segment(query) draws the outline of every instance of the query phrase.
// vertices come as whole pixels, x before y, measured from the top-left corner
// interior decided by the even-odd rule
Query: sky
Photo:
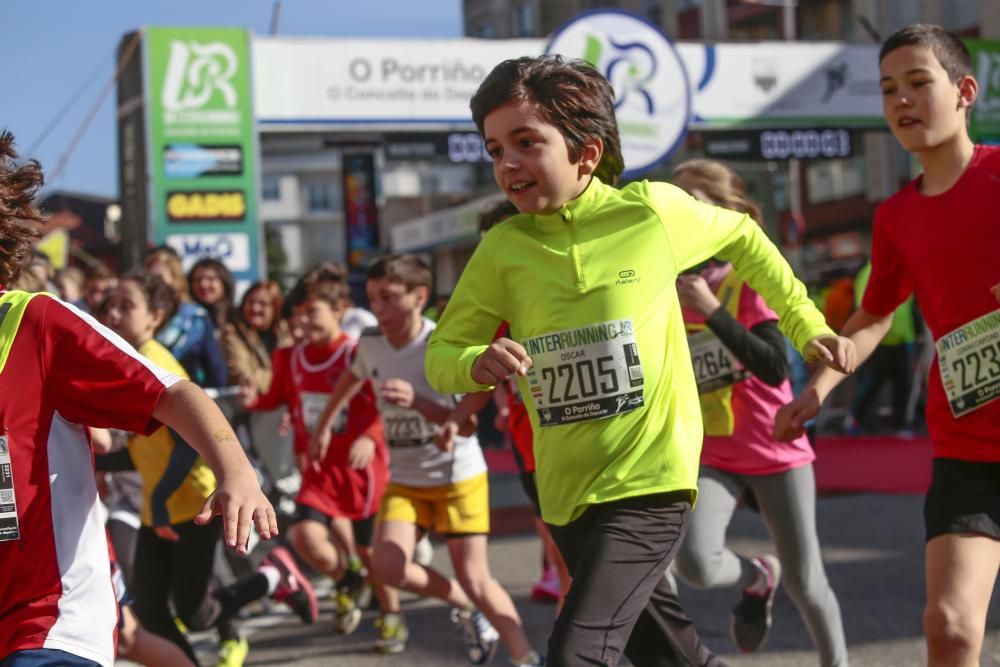
[[[45,189],[114,196],[118,193],[117,140],[114,110],[115,90],[113,86],[97,109],[90,125],[58,173],[52,173],[67,154],[67,149],[114,75],[116,47],[124,34],[140,26],[233,26],[247,28],[258,34],[269,34],[274,0],[1,0],[5,84],[0,91],[0,127],[13,132],[21,155],[37,158],[50,175]],[[462,33],[461,0],[282,0],[278,34],[335,37],[459,37]],[[46,130],[72,99],[69,110],[46,136]]]

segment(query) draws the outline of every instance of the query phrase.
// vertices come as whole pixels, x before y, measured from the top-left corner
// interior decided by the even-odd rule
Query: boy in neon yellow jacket
[[[541,510],[575,578],[551,638],[547,664],[615,664],[623,651],[637,665],[684,655],[693,665],[723,664],[702,645],[676,599],[659,581],[680,540],[695,496],[702,432],[701,413],[674,282],[679,273],[714,256],[731,261],[746,281],[781,315],[781,329],[806,356],[847,372],[853,370],[853,346],[832,333],[783,258],[751,217],[700,203],[667,183],[637,182],[619,190],[610,186],[623,170],[610,84],[586,63],[546,56],[502,62],[484,81],[472,102],[472,112],[492,158],[497,182],[521,213],[489,231],[467,266],[428,348],[425,371],[438,392],[479,392],[516,373],[533,423]],[[510,323],[511,338],[490,342],[501,320]]]

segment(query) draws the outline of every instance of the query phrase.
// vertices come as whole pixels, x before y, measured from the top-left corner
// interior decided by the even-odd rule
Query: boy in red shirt
[[[375,516],[388,479],[388,455],[374,398],[369,386],[357,394],[333,429],[332,441],[322,460],[310,460],[308,450],[310,439],[333,386],[353,361],[355,342],[341,330],[340,321],[348,302],[349,289],[344,274],[322,268],[305,278],[302,303],[292,305],[301,314],[305,339],[291,348],[275,350],[273,361],[273,381],[267,393],[259,396],[253,388],[244,389],[244,401],[250,410],[270,410],[288,404],[294,430],[294,446],[302,476],[295,521],[289,534],[296,553],[317,570],[338,581],[334,628],[342,635],[356,630],[363,614],[356,600],[364,584],[362,564],[371,572],[370,555]],[[362,439],[370,440],[375,453],[370,462],[353,461],[349,455],[353,443]],[[385,609],[385,595],[396,595],[375,582],[375,592]]]
[[[927,606],[924,613],[929,665],[978,666],[989,602],[1000,564],[1000,399],[1000,315],[997,284],[1000,279],[997,257],[1000,234],[995,215],[1000,196],[1000,148],[972,144],[966,120],[979,92],[968,51],[959,39],[937,26],[913,24],[891,35],[879,51],[884,114],[896,139],[920,160],[924,173],[880,206],[874,221],[871,276],[861,306],[840,332],[854,341],[860,361],[868,357],[889,329],[894,309],[914,293],[936,342],[937,357],[930,373],[927,419],[934,448],[932,483],[925,500]],[[778,438],[795,437],[843,376],[825,368],[815,375],[801,396],[778,412],[775,427]]]

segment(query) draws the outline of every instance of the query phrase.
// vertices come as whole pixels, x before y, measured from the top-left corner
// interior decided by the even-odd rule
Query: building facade
[[[877,43],[900,26],[920,22],[936,23],[964,37],[1000,37],[1000,4],[994,0],[616,0],[463,0],[465,34],[482,38],[545,37],[579,13],[602,8],[615,8],[643,16],[677,41],[720,42],[796,40]],[[762,204],[765,229],[785,245],[788,254],[808,282],[821,283],[838,274],[854,272],[866,259],[871,221],[878,204],[913,176],[914,165],[887,131],[852,131],[852,155],[843,158],[777,161],[737,160],[730,162],[746,182],[751,195]],[[672,166],[686,158],[706,155],[710,144],[726,133],[690,132],[684,146],[668,162],[644,177],[652,179],[668,179]],[[836,86],[838,72],[827,72],[831,86]]]

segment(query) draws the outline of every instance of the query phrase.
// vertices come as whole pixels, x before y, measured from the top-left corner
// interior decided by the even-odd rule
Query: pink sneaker
[[[556,604],[560,597],[561,589],[557,569],[553,566],[549,566],[544,571],[538,582],[532,587],[531,597],[534,602],[544,604]]]
[[[758,651],[765,643],[772,625],[772,605],[781,577],[781,563],[774,555],[764,554],[751,560],[764,576],[764,580],[758,585],[743,590],[740,601],[733,610],[730,630],[733,641],[744,654]]]
[[[318,604],[314,590],[308,579],[302,574],[290,552],[282,546],[275,546],[260,564],[274,566],[281,574],[281,580],[271,597],[277,601],[286,603],[300,618],[304,623],[309,624],[314,623],[318,615]]]

